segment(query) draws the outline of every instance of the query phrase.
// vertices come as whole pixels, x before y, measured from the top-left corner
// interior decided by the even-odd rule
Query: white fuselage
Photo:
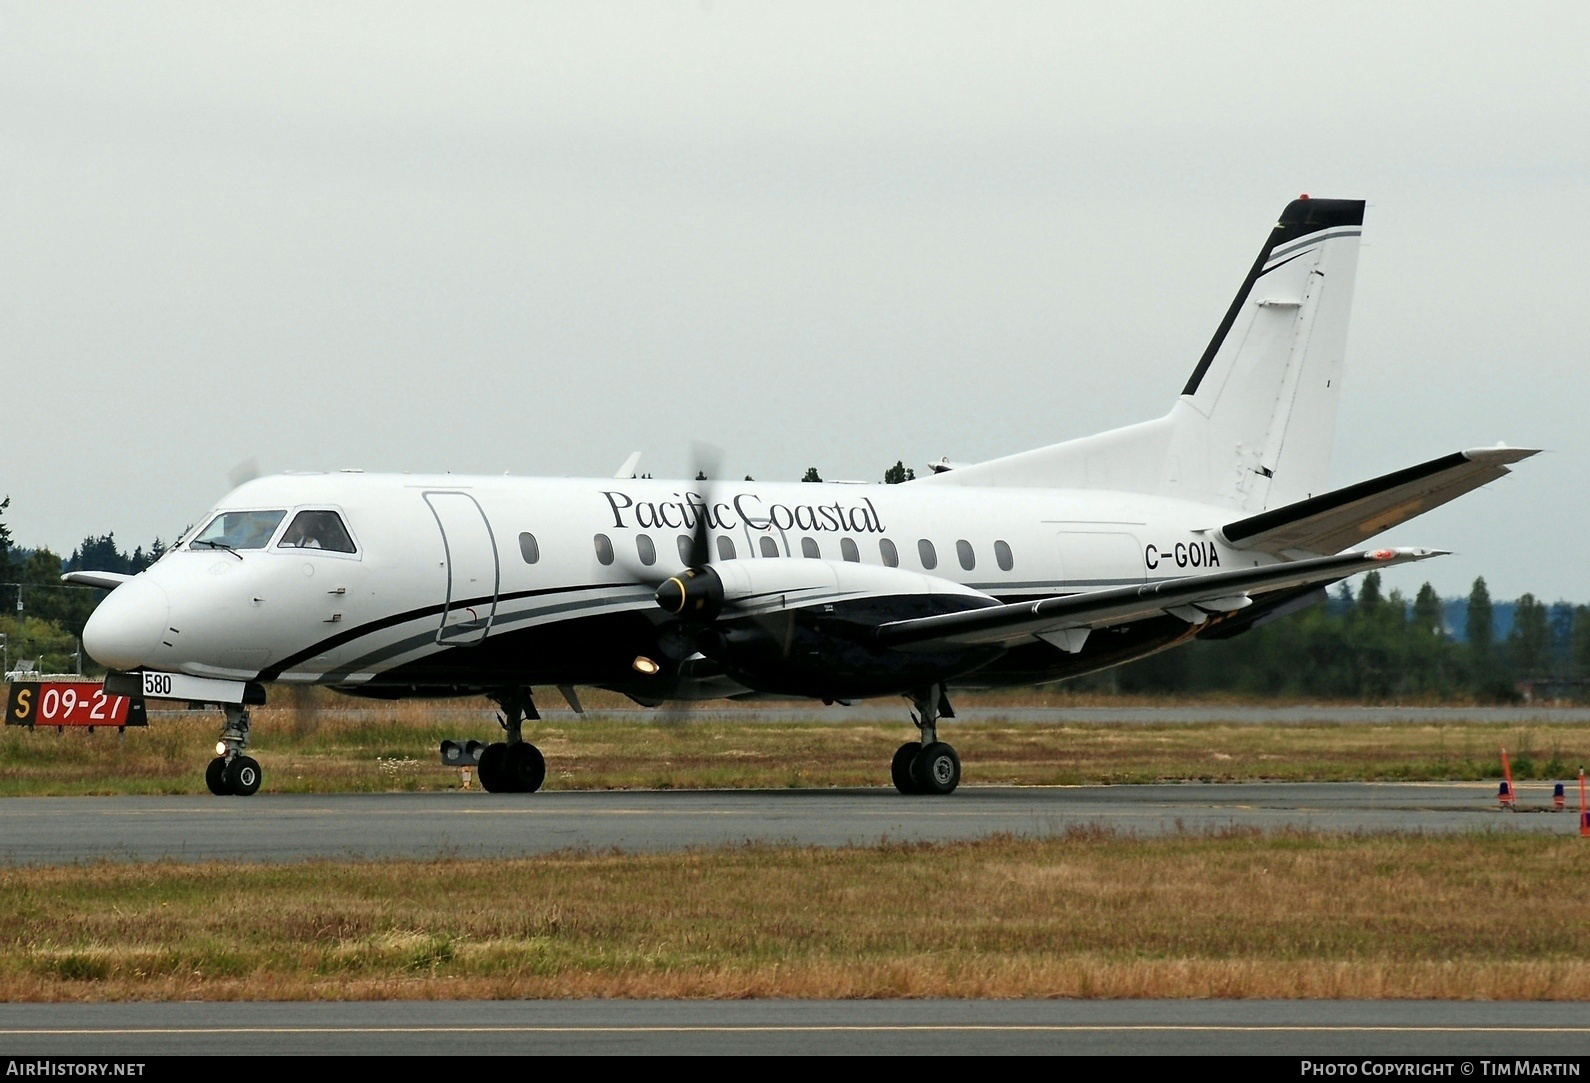
[[[347,473],[267,477],[246,483],[217,504],[216,511],[282,510],[282,525],[267,545],[234,551],[183,544],[103,601],[83,637],[88,653],[110,668],[156,670],[216,678],[371,686],[442,656],[478,658],[506,637],[538,629],[540,638],[523,640],[531,654],[544,654],[561,628],[608,614],[656,614],[655,583],[684,568],[695,517],[707,509],[714,560],[816,559],[884,568],[890,563],[952,589],[1012,602],[1271,562],[1272,558],[1225,548],[1214,533],[1231,511],[1163,497],[1091,490],[978,489],[938,486],[390,475]],[[282,547],[285,526],[303,509],[336,511],[345,522],[356,552]],[[538,681],[587,682],[590,674],[558,671],[522,654],[492,663],[533,673]]]

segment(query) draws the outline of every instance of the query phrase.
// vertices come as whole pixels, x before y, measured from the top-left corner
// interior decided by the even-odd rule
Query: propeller
[[[689,622],[709,622],[721,612],[724,599],[723,583],[711,567],[713,557],[709,536],[711,512],[713,505],[713,480],[718,474],[722,456],[721,448],[700,442],[692,442],[692,455],[696,481],[705,483],[701,486],[702,507],[696,516],[690,539],[686,569],[658,586],[653,598],[661,608]]]
[[[232,467],[227,476],[232,488],[236,488],[260,476],[261,470],[257,459],[252,456],[239,462]]]
[[[716,567],[710,531],[716,484],[720,472],[721,448],[695,441],[692,445],[692,460],[701,507],[693,522],[685,555],[687,567],[656,584],[653,597],[660,610],[676,619],[666,620],[657,630],[657,650],[676,665],[675,675],[686,678],[711,676],[723,673],[717,658],[727,642],[721,630],[713,626],[726,607],[725,585]],[[794,616],[788,612],[750,618],[774,641],[780,644],[787,659],[793,639]],[[648,567],[637,576],[642,582],[656,582],[657,570]]]
[[[685,557],[686,569],[662,581],[655,590],[654,598],[660,608],[692,624],[713,619],[722,609],[723,591],[721,582],[711,568],[713,557],[710,535],[711,515],[714,493],[714,480],[719,471],[722,455],[721,448],[695,440],[691,446],[691,459],[694,470],[694,479],[700,486],[701,506],[694,519]]]

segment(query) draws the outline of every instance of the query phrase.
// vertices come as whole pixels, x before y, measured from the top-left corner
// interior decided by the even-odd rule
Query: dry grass
[[[947,722],[941,731],[963,754],[966,783],[1057,784],[1146,782],[1165,779],[1242,780],[1404,780],[1497,778],[1500,774],[1498,746],[1508,746],[1518,779],[1563,779],[1590,756],[1590,725],[1573,723],[1319,724],[1260,725],[1233,723],[1130,725],[1002,721],[994,719]],[[679,715],[593,710],[583,718],[556,711],[526,730],[548,756],[548,788],[760,788],[888,785],[888,759],[911,732],[902,707],[898,722],[832,722],[819,709],[769,716],[749,712]],[[440,767],[437,748],[443,737],[491,739],[499,731],[483,701],[368,704],[338,698],[299,707],[288,703],[255,712],[255,755],[262,761],[270,792],[349,792],[456,788],[460,775]],[[0,796],[55,794],[203,793],[202,773],[219,725],[216,713],[154,712],[150,728],[125,733],[7,729],[0,733]]]
[[[218,999],[533,997],[971,996],[1590,999],[1590,932],[1577,886],[1590,874],[1590,847],[1564,838],[1253,835],[1132,839],[1094,831],[1061,838],[830,850],[759,847],[668,855],[562,855],[510,861],[317,863],[282,866],[101,865],[0,871],[0,999],[17,1000],[129,998]]]

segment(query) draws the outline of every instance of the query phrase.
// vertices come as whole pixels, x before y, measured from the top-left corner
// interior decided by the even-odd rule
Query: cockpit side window
[[[285,510],[224,511],[217,515],[188,544],[189,549],[260,549],[265,547],[277,526],[286,514]]]
[[[354,553],[357,549],[337,512],[326,510],[304,510],[296,515],[283,535],[278,545],[284,548],[318,549],[331,552]]]

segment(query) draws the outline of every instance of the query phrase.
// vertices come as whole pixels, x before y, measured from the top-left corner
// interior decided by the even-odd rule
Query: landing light
[[[658,663],[647,657],[643,656],[637,656],[632,663],[632,668],[639,673],[646,675],[655,675],[660,671],[660,667]]]
[[[216,756],[224,756],[227,751],[227,746],[225,742],[218,742],[215,747]]]

